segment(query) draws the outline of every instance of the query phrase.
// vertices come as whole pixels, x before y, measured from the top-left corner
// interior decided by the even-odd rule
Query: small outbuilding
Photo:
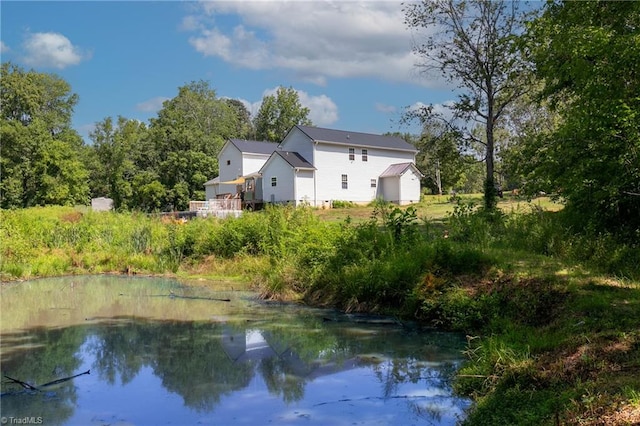
[[[381,185],[385,200],[402,205],[416,203],[420,201],[420,182],[423,177],[423,175],[413,163],[400,163],[390,165],[380,176]]]
[[[91,207],[93,211],[110,211],[113,209],[114,203],[113,199],[105,197],[100,197],[96,198],[91,199]]]

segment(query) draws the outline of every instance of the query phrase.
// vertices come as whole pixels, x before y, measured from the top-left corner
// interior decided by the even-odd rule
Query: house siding
[[[277,155],[273,155],[270,160],[266,163],[262,169],[263,194],[265,202],[284,203],[295,200],[294,187],[294,171],[290,164]],[[271,186],[272,177],[276,177],[277,181],[277,186]]]
[[[215,199],[217,197],[216,190],[217,185],[206,185],[205,188],[205,200]]]
[[[309,204],[315,207],[315,199],[314,170],[299,170],[296,172],[295,197],[296,205]]]
[[[420,200],[420,178],[413,169],[410,169],[400,177],[400,184],[399,182],[400,192],[398,202],[398,204],[403,205],[419,202]]]
[[[254,173],[258,172],[268,159],[270,155],[257,154],[247,153],[243,153],[242,171],[242,175],[245,176]]]
[[[378,181],[378,177],[391,163],[414,162],[414,153],[408,152],[387,150],[367,147],[367,161],[362,161],[362,147],[355,147],[355,160],[349,160],[349,146],[324,143],[315,144],[315,161],[317,185],[317,199],[319,203],[335,200],[349,201],[357,203],[367,203],[375,199],[379,194],[378,184],[376,188],[371,188],[371,179]],[[348,188],[343,190],[341,177],[345,173],[348,177]]]
[[[400,197],[400,176],[390,176],[380,179],[381,183],[382,191],[383,198],[387,201],[395,203],[399,203]]]
[[[289,133],[285,137],[279,146],[280,149],[284,151],[292,151],[297,152],[306,160],[310,163],[315,165],[314,150],[314,144],[312,140],[297,127],[293,127]]]
[[[243,157],[241,152],[230,142],[226,142],[220,152],[218,157],[219,161],[219,172],[220,182],[231,181],[243,175]],[[236,194],[236,185],[228,184],[221,184],[219,186],[219,193],[229,193]],[[226,165],[229,160],[230,164]]]

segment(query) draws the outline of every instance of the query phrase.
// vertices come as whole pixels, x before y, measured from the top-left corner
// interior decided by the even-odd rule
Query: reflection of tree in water
[[[3,334],[0,338],[5,345],[22,340],[29,342],[29,347],[23,350],[3,354],[1,373],[34,385],[38,385],[73,375],[80,366],[82,361],[75,354],[84,341],[86,331],[81,327],[72,328],[51,330],[43,329],[35,329],[28,332],[12,334]],[[62,424],[72,416],[77,398],[76,389],[72,381],[49,388],[42,392],[25,390],[16,384],[12,384],[2,381],[2,416],[19,418],[27,416],[42,417],[49,424]],[[49,344],[53,340],[57,344]]]
[[[260,329],[247,329],[247,324],[223,324],[207,322],[154,321],[135,318],[120,318],[104,323],[53,330],[36,329],[27,333],[2,336],[3,340],[16,347],[26,335],[34,346],[3,354],[3,373],[34,384],[40,384],[77,373],[81,363],[80,354],[93,357],[92,372],[109,384],[128,384],[146,367],[151,368],[166,390],[181,395],[185,405],[196,410],[212,411],[223,396],[246,388],[255,374],[260,374],[269,392],[288,403],[304,399],[306,384],[319,377],[369,365],[373,368],[382,387],[381,394],[372,389],[372,398],[397,398],[401,383],[420,383],[440,394],[451,394],[447,379],[456,367],[447,360],[459,359],[460,341],[445,334],[426,338],[420,332],[409,336],[399,327],[374,328],[346,323],[327,324],[317,317],[308,316],[260,322]],[[3,415],[45,415],[48,423],[61,423],[72,416],[77,397],[73,381],[53,392],[36,395],[10,395],[2,398]],[[411,409],[421,417],[437,418],[441,404],[427,404],[407,398]]]
[[[211,410],[220,400],[221,396],[241,389],[247,386],[253,374],[251,366],[246,364],[234,365],[224,351],[221,344],[222,326],[214,323],[184,322],[137,322],[123,327],[102,327],[97,331],[95,344],[93,349],[96,360],[94,365],[101,375],[112,380],[119,375],[124,383],[132,379],[143,366],[150,366],[167,390],[181,395],[186,406],[199,410]]]
[[[94,334],[87,345],[87,351],[93,355],[94,361],[92,368],[103,379],[110,384],[115,384],[118,375],[122,384],[126,384],[133,380],[143,366],[148,355],[144,347],[144,343],[140,341],[140,336],[146,333],[140,329],[149,325],[133,321],[126,321],[122,323],[117,323],[112,326],[101,326],[93,330]]]
[[[283,401],[288,403],[300,400],[304,397],[305,378],[287,372],[287,363],[281,357],[271,357],[273,358],[262,359],[257,367],[263,378],[269,392],[274,395],[281,396]]]

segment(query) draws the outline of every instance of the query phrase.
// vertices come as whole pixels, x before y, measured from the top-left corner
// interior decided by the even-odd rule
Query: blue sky
[[[273,93],[278,86],[292,87],[298,91],[302,103],[311,110],[310,117],[316,126],[361,132],[418,131],[417,126],[401,126],[399,122],[404,108],[421,103],[441,104],[454,99],[454,91],[439,78],[421,76],[415,66],[417,59],[411,50],[414,36],[403,23],[402,3],[398,1],[282,1],[132,2],[55,2],[1,1],[1,58],[26,68],[60,75],[79,96],[72,124],[86,139],[95,122],[118,115],[144,121],[156,116],[163,100],[176,96],[178,88],[192,81],[207,80],[218,96],[239,99],[255,114],[264,95]]]

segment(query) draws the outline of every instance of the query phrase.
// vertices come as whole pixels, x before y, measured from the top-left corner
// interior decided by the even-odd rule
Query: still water
[[[462,418],[470,402],[453,396],[448,382],[462,360],[463,339],[459,335],[423,331],[380,318],[343,315],[337,312],[259,301],[252,292],[234,291],[232,283],[219,282],[215,289],[196,285],[185,286],[171,279],[92,276],[35,280],[21,283],[3,284],[1,292],[0,354],[2,375],[1,417],[4,424],[117,425],[441,425],[452,425]]]

